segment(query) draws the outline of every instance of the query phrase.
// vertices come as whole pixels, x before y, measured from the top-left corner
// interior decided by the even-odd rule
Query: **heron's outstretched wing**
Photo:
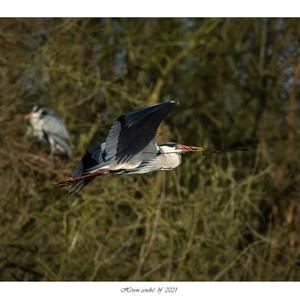
[[[105,161],[112,159],[116,164],[129,162],[130,160],[141,161],[145,159],[145,155],[149,154],[151,155],[156,154],[158,150],[156,140],[157,131],[160,124],[166,116],[178,103],[172,101],[167,102],[145,107],[121,116],[116,120],[110,130],[106,139],[105,154]]]

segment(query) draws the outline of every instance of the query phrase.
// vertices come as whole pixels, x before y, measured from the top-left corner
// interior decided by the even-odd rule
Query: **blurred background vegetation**
[[[1,191],[0,201],[0,280],[270,280],[300,280],[300,155],[299,146],[300,20],[294,19],[0,19],[0,26],[0,168]],[[169,115],[161,131],[160,142],[175,141],[187,144],[217,148],[240,145],[249,146],[249,151],[210,156],[196,154],[184,155],[182,167],[170,172],[149,174],[137,176],[107,176],[97,179],[77,196],[69,196],[66,190],[54,188],[54,181],[70,173],[88,146],[104,140],[113,120],[120,115],[138,107],[171,99],[179,100],[181,105]],[[52,108],[63,118],[70,133],[74,156],[69,162],[57,157],[52,161],[48,160],[49,149],[26,134],[26,124],[22,117],[36,104]]]

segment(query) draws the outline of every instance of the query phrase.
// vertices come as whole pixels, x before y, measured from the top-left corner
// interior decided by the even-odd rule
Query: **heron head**
[[[178,154],[189,152],[204,152],[205,149],[201,147],[191,146],[170,142],[162,145],[160,145],[160,147],[164,153],[180,153]]]
[[[47,114],[47,110],[36,105],[34,105],[30,113],[26,114],[24,117],[25,120],[35,119],[39,119],[46,115]]]

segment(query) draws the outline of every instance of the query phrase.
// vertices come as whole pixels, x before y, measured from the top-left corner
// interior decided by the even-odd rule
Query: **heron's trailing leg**
[[[59,180],[57,181],[56,186],[58,187],[62,187],[69,186],[79,181],[87,179],[92,178],[110,173],[112,171],[108,169],[101,169],[95,172],[80,176],[75,177],[73,176],[64,178],[66,179]]]
[[[49,157],[48,155],[49,160],[53,160],[55,150],[55,146],[51,141],[50,144],[50,152]]]

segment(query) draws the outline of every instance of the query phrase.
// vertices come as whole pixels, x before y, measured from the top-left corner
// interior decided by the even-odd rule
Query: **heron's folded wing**
[[[168,102],[162,103],[143,108],[137,110],[121,116],[116,120],[111,128],[107,137],[105,151],[106,153],[105,160],[113,159],[117,163],[126,163],[132,159],[137,160],[141,160],[145,159],[145,155],[150,154],[151,156],[155,153],[157,153],[157,149],[156,136],[159,125],[170,111],[178,104],[172,100]]]
[[[60,118],[53,115],[48,115],[43,118],[44,119],[43,130],[59,138],[64,139],[68,142],[69,136],[68,132],[63,122]]]
[[[67,130],[63,122],[60,118],[55,115],[47,115],[42,119],[44,120],[42,128],[44,134],[47,139],[52,138],[63,150],[65,152],[70,156],[72,155],[71,146],[70,148],[69,141],[69,135]]]

